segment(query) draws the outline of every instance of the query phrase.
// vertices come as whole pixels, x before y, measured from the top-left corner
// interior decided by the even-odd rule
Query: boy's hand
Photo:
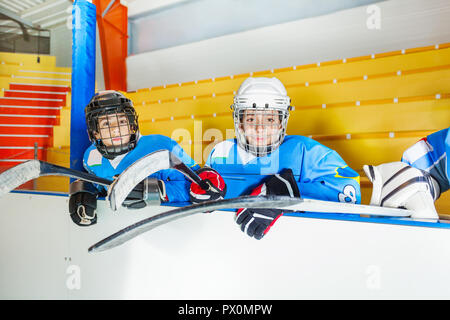
[[[74,223],[80,226],[89,226],[97,223],[97,219],[96,209],[97,207],[97,196],[98,192],[96,188],[90,183],[79,180],[73,181],[70,186],[69,209],[70,217]]]
[[[223,199],[226,193],[226,185],[223,179],[218,172],[213,169],[209,167],[204,167],[196,171],[198,175],[203,181],[202,185],[192,182],[190,188],[190,199],[192,203],[199,203],[210,200],[216,200]]]
[[[276,221],[283,213],[281,209],[245,208],[240,208],[236,214],[236,222],[240,227],[241,230],[249,236],[259,240],[262,239]],[[286,195],[292,197],[300,197],[300,193],[291,169],[285,169],[279,174],[273,175],[264,183],[255,188],[250,195],[256,196],[263,195]]]

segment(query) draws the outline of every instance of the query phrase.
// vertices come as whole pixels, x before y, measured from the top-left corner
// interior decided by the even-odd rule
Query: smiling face
[[[263,147],[268,146],[278,141],[280,136],[280,131],[282,127],[278,111],[274,110],[254,110],[248,109],[243,111],[240,128],[243,132],[249,144],[255,147]]]
[[[263,157],[275,151],[282,143],[286,133],[287,124],[289,117],[289,111],[291,110],[290,99],[282,83],[276,78],[254,77],[248,77],[240,86],[233,99],[232,109],[237,143],[240,148],[258,157]]]
[[[120,147],[126,145],[130,142],[130,128],[128,118],[124,113],[118,113],[116,114],[111,114],[100,116],[98,119],[98,131],[94,133],[95,138],[102,141],[106,147]]]

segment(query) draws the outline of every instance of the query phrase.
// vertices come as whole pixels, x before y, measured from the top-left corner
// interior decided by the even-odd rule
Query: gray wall
[[[128,90],[134,90],[167,84],[221,77],[252,72],[321,62],[431,45],[446,43],[450,38],[450,2],[446,0],[391,0],[379,2],[374,5],[357,7],[310,18],[297,20],[230,34],[167,48],[130,55],[127,59],[127,80]],[[148,29],[148,38],[161,31]],[[379,14],[374,14],[369,7],[377,9]],[[380,26],[372,22],[379,20]]]
[[[176,46],[217,37],[246,31],[287,22],[315,17],[359,6],[366,6],[372,3],[380,2],[380,0],[297,0],[190,0],[146,12],[129,17],[130,31],[130,54],[137,54]]]
[[[64,24],[52,29],[51,30],[50,51],[50,55],[56,56],[56,63],[57,67],[72,67],[72,30],[67,27],[66,24]],[[104,90],[104,83],[103,66],[102,62],[99,35],[98,28],[97,26],[96,37],[97,37],[96,44],[96,84],[97,90]]]
[[[56,63],[58,67],[72,67],[72,31],[66,27],[66,23],[55,28],[51,29],[50,50],[50,55],[56,56]]]

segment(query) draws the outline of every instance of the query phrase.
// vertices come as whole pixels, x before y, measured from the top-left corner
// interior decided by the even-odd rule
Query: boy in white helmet
[[[256,78],[250,77],[242,83],[236,95],[232,106],[236,139],[226,140],[216,145],[211,152],[205,164],[216,170],[224,179],[228,190],[225,198],[247,195],[284,195],[340,202],[359,203],[361,198],[358,174],[348,166],[336,152],[309,138],[297,135],[285,135],[291,107],[290,100],[282,83],[276,78]],[[282,214],[281,210],[271,209],[244,209],[237,210],[236,221],[243,232],[260,240],[268,231],[273,224]]]

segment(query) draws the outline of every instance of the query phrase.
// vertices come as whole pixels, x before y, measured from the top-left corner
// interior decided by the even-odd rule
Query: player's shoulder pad
[[[102,163],[103,156],[101,154],[93,145],[86,150],[84,157],[84,162],[85,166],[90,167],[101,165]]]
[[[325,147],[327,150],[328,148],[312,138],[300,135],[286,135],[284,139],[283,144],[285,143],[286,145],[291,147],[298,146],[303,146],[307,149],[311,149],[314,147]]]
[[[306,144],[311,143],[315,143],[316,141],[309,137],[304,136],[300,135],[286,135],[283,141],[283,142],[296,143],[301,143]]]
[[[171,138],[167,136],[159,134],[151,134],[149,135],[141,135],[141,136],[138,143],[142,141],[141,145],[142,144],[148,143],[153,144],[155,143],[170,146],[177,145],[177,142]]]
[[[226,140],[219,143],[215,146],[214,147],[211,152],[211,159],[212,161],[217,158],[227,158],[230,152],[234,145],[236,145],[236,141],[233,139],[229,139],[231,140]]]

